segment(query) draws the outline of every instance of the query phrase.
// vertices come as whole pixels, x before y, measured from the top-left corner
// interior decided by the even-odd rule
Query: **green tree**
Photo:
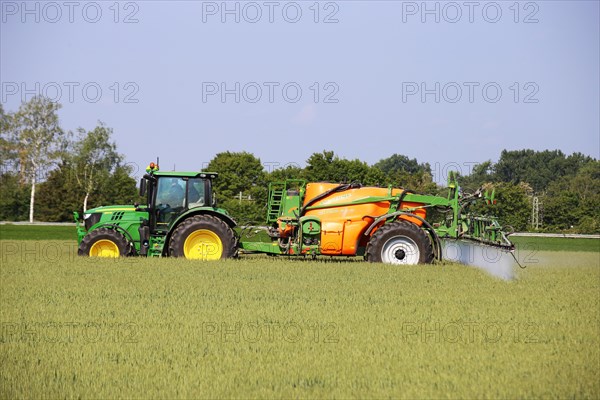
[[[368,169],[363,184],[367,185],[380,186],[385,186],[391,183],[388,176],[380,169],[376,167],[372,166]]]
[[[6,112],[0,102],[0,220],[17,220],[21,218],[26,218],[23,205],[23,191],[21,186],[18,181],[14,168],[14,162],[16,159],[16,149],[15,140],[12,129],[12,115]]]
[[[117,165],[109,178],[105,183],[102,191],[103,195],[101,198],[105,204],[132,204],[136,202],[143,202],[144,200],[139,198],[139,193],[136,186],[137,182],[131,177],[132,169],[129,165]]]
[[[436,193],[438,189],[436,184],[433,181],[432,175],[426,171],[411,174],[403,171],[397,171],[387,175],[387,184],[391,184],[395,187],[400,187],[420,193]]]
[[[561,150],[554,150],[536,151],[529,149],[512,151],[503,150],[499,160],[494,166],[494,174],[497,181],[517,183],[526,182],[530,184],[536,193],[541,192],[547,188],[550,183],[564,176],[574,176],[581,167],[594,160],[591,157],[585,156],[580,153],[575,153],[567,157]]]
[[[50,172],[47,180],[40,184],[39,195],[39,212],[40,220],[61,222],[72,221],[72,212],[77,211],[81,214],[83,210],[83,200],[87,194],[77,180],[78,178],[74,172],[75,168],[72,164],[77,155],[65,154],[59,167]],[[88,201],[88,208],[111,204],[130,204],[143,201],[139,197],[135,180],[131,176],[131,167],[123,164],[98,166],[103,170],[96,175],[96,184],[90,189]]]
[[[10,172],[0,173],[0,220],[13,221],[17,221],[26,219],[28,214],[28,209],[27,204],[30,188],[26,185],[22,185],[19,181],[18,174]]]
[[[476,166],[471,174],[460,179],[461,186],[469,192],[484,184],[494,183],[498,188],[497,193],[501,198],[505,189],[511,194],[507,200],[509,205],[515,208],[513,217],[499,206],[504,218],[511,220],[515,228],[521,229],[524,225],[525,217],[531,218],[531,201],[534,194],[541,200],[542,227],[546,230],[553,231],[567,230],[582,233],[597,232],[600,228],[600,216],[597,211],[600,207],[597,194],[600,190],[597,177],[598,161],[577,152],[567,156],[559,150],[536,151],[529,149],[511,151],[503,150],[498,163],[493,164],[489,161]],[[520,187],[529,203],[529,208],[526,213],[523,203],[513,191],[516,186]],[[500,182],[511,185],[497,185]]]
[[[13,116],[10,114],[5,112],[1,103],[0,104],[0,172],[3,173],[7,172],[12,169],[11,166],[15,161],[17,157],[16,142],[13,132]]]
[[[328,181],[338,183],[342,183],[359,182],[365,184],[383,184],[384,175],[377,171],[372,171],[372,168],[366,163],[357,159],[353,160],[341,159],[335,155],[333,151],[324,151],[321,153],[313,153],[307,161],[307,165],[305,169],[305,176],[307,180],[312,182],[323,181]]]
[[[270,182],[280,181],[284,181],[287,179],[305,179],[305,173],[304,169],[299,167],[295,165],[288,165],[283,168],[278,168],[273,170],[267,174],[267,180]]]
[[[403,187],[416,192],[427,193],[433,193],[437,191],[437,186],[433,181],[432,171],[429,163],[420,163],[415,159],[410,159],[406,156],[398,154],[394,154],[375,163],[373,167],[382,171],[386,179],[380,184],[391,185],[398,187]]]
[[[248,191],[253,187],[263,184],[265,175],[260,159],[256,158],[253,154],[245,152],[228,152],[218,153],[209,163],[207,167],[207,171],[213,171],[219,174],[214,183],[215,188],[220,200],[230,199],[244,192]]]
[[[493,165],[490,159],[480,164],[475,165],[470,175],[460,177],[459,182],[460,186],[466,191],[473,192],[482,187],[486,183],[490,183],[494,181],[493,169]]]
[[[72,173],[78,186],[84,194],[83,200],[83,211],[87,211],[89,196],[100,187],[102,183],[106,182],[109,178],[114,168],[120,166],[124,158],[119,154],[115,143],[111,141],[111,137],[113,130],[100,121],[98,126],[91,131],[87,132],[82,128],[78,129],[79,136],[78,140],[73,144],[73,155],[70,163],[73,169]]]
[[[494,189],[496,193],[495,198],[497,201],[495,205],[488,206],[486,211],[496,216],[502,225],[507,226],[511,226],[517,231],[523,231],[527,229],[530,213],[530,201],[528,195],[532,188],[525,184],[516,184],[508,182],[501,182],[490,185],[485,189],[489,190]]]
[[[255,224],[264,221],[265,208],[267,200],[267,183],[266,175],[260,160],[250,153],[244,152],[223,152],[216,155],[207,166],[207,171],[213,171],[219,173],[218,177],[214,182],[214,190],[219,204],[230,212],[235,219],[241,224]]]
[[[550,230],[570,230],[582,233],[600,233],[600,161],[595,160],[582,167],[574,177],[564,177],[551,183],[548,187],[542,201],[544,210],[543,224]]]
[[[61,106],[42,96],[35,96],[28,102],[21,105],[14,118],[14,128],[17,133],[17,140],[19,148],[20,163],[24,172],[24,176],[31,188],[30,194],[29,221],[33,222],[34,217],[35,197],[36,186],[40,172],[44,169],[48,169],[59,156],[60,138],[63,132],[59,125],[59,119],[57,113]]]
[[[431,175],[431,169],[429,163],[419,164],[416,159],[410,159],[406,156],[398,154],[393,154],[393,155],[377,162],[374,166],[380,169],[386,174],[390,174],[394,172],[405,172],[409,174],[418,174],[424,172],[429,172]]]
[[[58,167],[50,172],[46,180],[40,184],[38,196],[38,213],[40,221],[61,222],[71,222],[73,219],[72,211],[77,211],[81,213],[81,191],[74,180],[72,172],[72,167],[64,157]]]
[[[333,180],[334,176],[338,175],[337,171],[334,171],[333,162],[334,164],[335,155],[333,151],[324,151],[321,153],[313,153],[306,162],[305,173],[306,179],[310,181],[324,181]]]

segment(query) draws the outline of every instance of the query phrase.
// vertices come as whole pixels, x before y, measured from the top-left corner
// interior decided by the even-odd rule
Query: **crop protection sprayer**
[[[470,211],[477,202],[494,203],[494,195],[479,190],[472,194],[464,194],[458,185],[455,173],[449,173],[447,197],[420,194],[401,188],[363,186],[357,183],[306,182],[302,179],[269,183],[266,226],[238,226],[227,211],[217,206],[211,184],[218,174],[209,172],[163,172],[152,162],[140,183],[140,195],[146,199],[146,204],[102,206],[84,212],[82,227],[78,213],[74,213],[78,231],[79,255],[98,257],[140,256],[151,257],[169,256],[203,260],[215,260],[236,257],[240,254],[259,253],[277,256],[363,256],[367,261],[394,264],[425,264],[444,259],[485,267],[494,267],[501,276],[509,273],[515,260],[514,247],[496,218],[475,214]],[[514,259],[507,262],[507,253]]]

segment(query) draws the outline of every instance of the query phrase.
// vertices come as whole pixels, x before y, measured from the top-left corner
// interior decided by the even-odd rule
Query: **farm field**
[[[310,261],[250,256],[222,262],[196,262],[174,259],[142,259],[96,260],[77,257],[75,240],[13,240],[0,240],[0,398],[54,398],[58,397],[245,398],[383,398],[535,398],[540,397],[599,398],[600,390],[600,254],[587,244],[577,244],[588,251],[566,251],[563,244],[547,243],[531,249],[523,247],[526,268],[517,270],[517,280],[506,281],[491,277],[482,270],[451,263],[401,268],[358,261]],[[548,251],[545,246],[557,246],[563,251]],[[9,238],[4,225],[2,239]]]
[[[70,241],[77,240],[77,235],[75,226],[45,225],[15,225],[8,223],[0,226],[0,240],[61,240]]]
[[[0,240],[59,240],[74,241],[77,237],[76,231],[74,226],[31,225],[18,225],[8,223],[4,225],[0,225]],[[585,251],[600,252],[600,240],[592,239],[584,239],[541,237],[521,237],[511,236],[510,239],[525,252],[540,251]]]
[[[529,251],[577,251],[600,252],[600,240],[584,238],[585,239],[545,237],[526,237],[510,236],[510,240],[519,248],[524,252]]]

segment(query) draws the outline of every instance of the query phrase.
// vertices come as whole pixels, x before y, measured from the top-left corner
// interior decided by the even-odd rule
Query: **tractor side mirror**
[[[145,196],[146,192],[146,187],[147,183],[146,179],[142,178],[140,181],[139,195],[142,197]]]

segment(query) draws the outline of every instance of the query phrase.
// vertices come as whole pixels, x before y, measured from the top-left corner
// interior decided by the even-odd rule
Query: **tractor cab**
[[[149,214],[149,225],[152,232],[162,231],[167,232],[179,216],[192,209],[204,207],[215,207],[212,189],[212,179],[217,177],[217,173],[199,172],[166,172],[151,170],[149,174],[144,175],[140,183],[140,195],[146,198],[147,210]]]

